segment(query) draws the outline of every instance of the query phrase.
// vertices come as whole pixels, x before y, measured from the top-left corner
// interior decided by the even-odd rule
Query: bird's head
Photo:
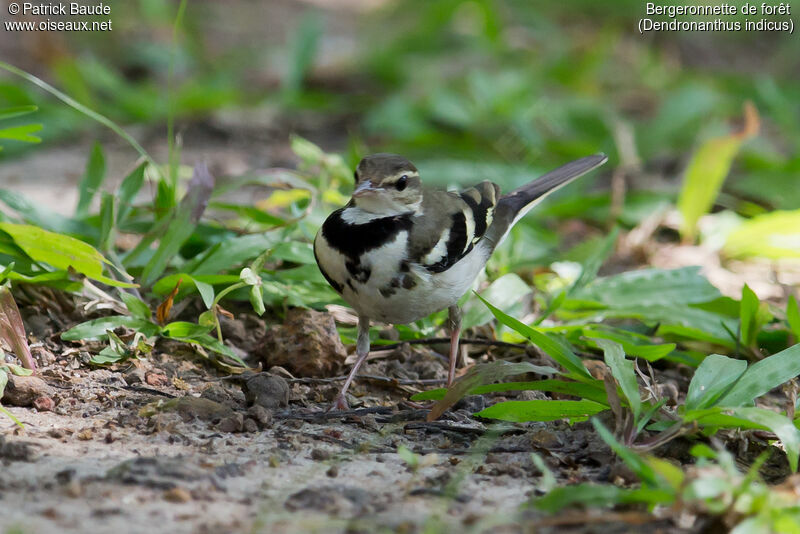
[[[418,169],[403,156],[392,154],[379,153],[368,156],[362,159],[358,165],[354,174],[356,187],[353,193],[353,202],[356,207],[370,213],[384,214],[388,216],[420,210],[423,195]]]

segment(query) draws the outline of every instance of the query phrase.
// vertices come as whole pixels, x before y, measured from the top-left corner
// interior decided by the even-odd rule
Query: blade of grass
[[[106,165],[102,147],[99,142],[95,142],[91,150],[84,175],[79,185],[79,199],[74,216],[82,218],[86,216],[88,209],[93,197],[100,187],[105,177],[106,171]]]
[[[0,68],[18,76],[48,92],[71,107],[110,129],[127,142],[143,157],[155,168],[157,173],[162,174],[156,163],[152,158],[136,140],[115,123],[106,117],[92,110],[35,76],[4,61],[0,61]]]

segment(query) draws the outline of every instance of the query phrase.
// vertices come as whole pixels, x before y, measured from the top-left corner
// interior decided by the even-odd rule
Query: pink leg
[[[449,369],[447,385],[448,389],[451,386],[454,380],[459,351],[459,339],[461,327],[461,320],[462,316],[460,308],[455,304],[449,308],[448,326],[450,331],[450,338]]]
[[[329,410],[348,410],[349,406],[346,399],[346,393],[350,386],[360,367],[366,359],[369,354],[370,349],[369,328],[369,319],[364,317],[359,317],[358,334],[356,349],[357,359],[346,380],[340,392],[337,396]]]

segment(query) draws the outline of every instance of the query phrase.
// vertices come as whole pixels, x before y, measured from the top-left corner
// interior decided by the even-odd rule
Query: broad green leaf
[[[306,243],[292,240],[294,241],[285,241],[274,246],[269,257],[273,259],[278,259],[289,262],[301,264],[316,264],[316,261],[311,243]]]
[[[33,133],[39,131],[43,128],[43,124],[29,124],[0,129],[0,138],[32,143],[37,143],[41,142],[41,138],[31,135]]]
[[[608,406],[588,400],[569,401],[559,400],[531,400],[527,401],[511,401],[501,402],[484,409],[474,415],[480,417],[496,419],[513,422],[548,421],[567,419],[571,422],[585,421],[591,416],[608,409]]]
[[[643,336],[619,329],[608,327],[604,325],[589,325],[581,329],[581,334],[587,337],[586,342],[587,346],[594,348],[600,348],[596,340],[591,338],[598,338],[607,339],[619,343],[627,355],[631,357],[638,357],[652,362],[657,361],[665,357],[674,351],[676,347],[675,343],[661,344],[650,344],[648,336]]]
[[[84,174],[79,185],[79,198],[75,213],[76,217],[85,217],[92,199],[101,186],[106,174],[106,168],[105,159],[102,148],[99,142],[95,142],[92,148],[86,167]]]
[[[689,385],[686,401],[686,410],[693,410],[707,408],[713,406],[724,393],[743,375],[747,368],[747,362],[743,360],[738,360],[717,354],[713,354],[706,357],[697,369]]]
[[[152,314],[151,310],[148,305],[134,295],[126,292],[121,292],[120,296],[126,307],[133,317],[136,317],[141,319],[148,320],[151,318]]]
[[[517,274],[509,273],[493,281],[481,294],[483,298],[491,302],[496,302],[511,313],[519,313],[523,312],[521,304],[524,298],[533,291]],[[490,310],[477,299],[469,299],[463,307],[462,329],[465,329],[484,324],[491,320],[493,316]]]
[[[107,339],[107,330],[113,330],[118,327],[123,326],[140,332],[149,337],[160,333],[160,328],[152,322],[137,317],[129,316],[111,316],[87,321],[69,329],[61,334],[61,339],[67,341],[90,340],[96,340]]]
[[[728,406],[735,407],[749,404],[762,395],[790,380],[800,375],[800,343],[768,357],[750,366],[730,390],[716,403],[720,406]]]
[[[587,259],[583,264],[581,273],[570,288],[567,294],[572,294],[581,289],[596,279],[597,274],[600,268],[612,252],[616,243],[619,232],[619,228],[615,227],[606,237],[595,244],[594,249]]]
[[[201,275],[215,275],[223,271],[237,267],[246,261],[256,257],[264,251],[273,247],[282,240],[282,236],[275,232],[264,232],[228,239],[211,247],[207,252],[188,262],[184,266],[184,270],[194,276]]]
[[[571,296],[577,299],[596,301],[612,308],[633,308],[641,306],[691,304],[711,301],[721,296],[720,292],[700,273],[700,267],[685,267],[669,270],[654,268],[626,272],[616,275],[597,279],[581,290]]]
[[[158,295],[165,295],[171,292],[177,283],[179,279],[183,281],[180,289],[179,296],[189,293],[193,287],[197,289],[207,307],[210,307],[214,299],[214,285],[227,285],[239,282],[241,278],[237,275],[191,275],[184,272],[167,276],[159,280],[152,288],[153,292]]]
[[[189,322],[177,321],[168,324],[162,328],[162,335],[173,338],[196,338],[208,334],[212,327],[205,325],[201,325]]]
[[[761,425],[775,433],[781,441],[784,447],[792,472],[796,472],[798,467],[798,458],[800,455],[800,432],[790,419],[785,416],[775,412],[765,409],[753,407],[738,407],[733,412],[735,415]]]
[[[98,233],[94,228],[82,221],[78,221],[56,214],[37,203],[31,201],[21,194],[8,190],[0,189],[0,200],[16,212],[28,223],[55,232],[91,237],[95,237]]]
[[[746,221],[728,235],[723,250],[726,256],[737,258],[754,256],[773,259],[792,258],[800,258],[800,210],[792,211],[776,211],[757,216]]]
[[[696,422],[704,427],[757,429],[758,428],[770,430],[776,434],[784,446],[792,471],[797,471],[798,463],[798,456],[800,456],[800,431],[788,417],[764,408],[742,406],[733,408],[718,406],[708,409],[687,411],[684,415],[684,422]]]
[[[528,382],[509,382],[477,386],[467,391],[466,395],[475,395],[498,392],[515,391],[542,391],[559,393],[587,399],[603,404],[607,404],[607,395],[601,381],[597,380],[595,384],[548,379]],[[415,401],[438,400],[443,398],[448,391],[445,387],[415,394],[411,399]]]
[[[745,126],[743,131],[726,136],[711,139],[702,144],[692,157],[686,171],[683,185],[678,200],[678,207],[683,219],[680,233],[689,239],[694,239],[698,222],[701,216],[708,213],[716,199],[735,157],[744,141],[758,132],[759,120],[755,107],[748,103],[745,107]]]
[[[229,211],[235,213],[243,218],[252,220],[253,222],[270,226],[280,226],[285,225],[287,221],[270,213],[252,206],[220,202],[210,202],[209,208],[217,210]]]
[[[204,304],[207,308],[211,308],[214,302],[215,294],[214,288],[211,284],[195,279],[197,278],[189,277],[194,284],[200,294]]]
[[[584,365],[581,359],[567,347],[539,331],[506,314],[478,295],[478,296],[492,312],[498,321],[514,330],[531,341],[567,370],[570,377],[583,382],[594,380]]]
[[[557,487],[543,496],[531,500],[531,507],[550,513],[556,513],[566,508],[571,508],[577,505],[588,508],[600,508],[629,503],[642,503],[651,506],[659,505],[668,506],[677,498],[671,489],[658,489],[644,488],[632,489],[622,488],[609,484],[583,483],[579,484]]]
[[[29,256],[34,260],[46,263],[58,269],[67,271],[70,267],[91,279],[99,281],[112,286],[123,287],[136,287],[136,285],[114,280],[103,275],[103,264],[108,262],[99,252],[90,245],[84,242],[66,235],[50,232],[35,226],[0,222],[0,229],[10,235],[18,246]]]
[[[789,327],[794,336],[796,343],[800,343],[800,306],[793,295],[788,298],[787,310],[786,314]]]
[[[604,339],[596,339],[598,345],[603,349],[606,363],[609,367],[613,376],[619,385],[631,409],[635,421],[638,421],[641,413],[641,399],[639,388],[634,369],[634,365],[632,361],[626,359],[621,345],[612,341]]]

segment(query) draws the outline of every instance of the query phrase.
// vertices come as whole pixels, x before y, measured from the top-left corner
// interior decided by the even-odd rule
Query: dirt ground
[[[43,381],[31,385],[26,407],[9,407],[26,428],[21,429],[6,417],[0,418],[0,522],[3,533],[108,532],[119,534],[142,532],[448,532],[456,528],[470,532],[628,532],[646,528],[659,532],[698,531],[701,522],[679,530],[665,509],[663,520],[635,511],[597,512],[550,516],[520,506],[541,491],[541,474],[531,459],[531,453],[539,454],[562,482],[607,481],[627,476],[612,462],[613,455],[586,423],[498,424],[470,416],[488,400],[477,396],[467,399],[435,423],[425,422],[426,411],[405,403],[411,392],[427,389],[445,376],[441,359],[431,348],[401,348],[382,352],[365,366],[364,376],[387,376],[396,380],[361,379],[355,388],[351,412],[325,412],[341,381],[336,379],[293,379],[286,369],[235,376],[220,371],[181,345],[161,342],[150,357],[100,369],[86,365],[93,345],[62,343],[58,332],[70,323],[43,314],[35,307],[22,307]],[[233,342],[249,346],[234,333],[248,323],[253,336],[264,335],[254,316],[227,322],[226,333]],[[251,346],[253,355],[263,357],[263,348]],[[332,320],[322,313],[308,320]]]

